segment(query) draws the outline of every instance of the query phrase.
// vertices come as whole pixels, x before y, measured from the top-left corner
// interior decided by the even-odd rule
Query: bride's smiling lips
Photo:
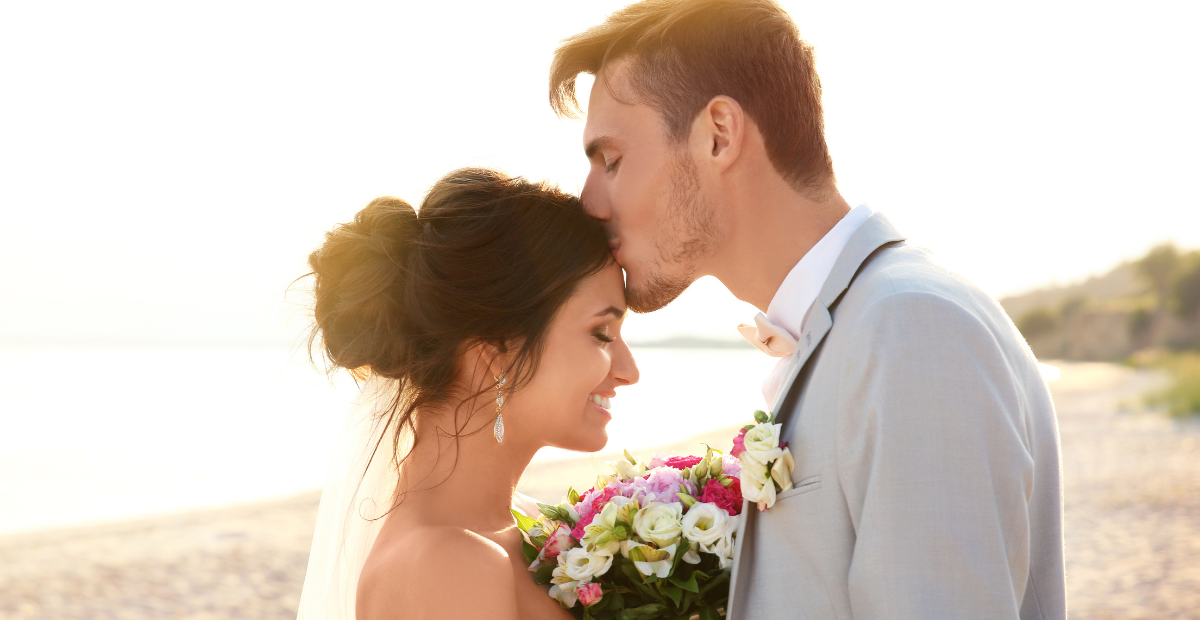
[[[594,393],[589,396],[588,401],[592,408],[608,419],[611,419],[612,415],[609,409],[611,406],[611,398],[615,396],[615,393],[610,396]]]

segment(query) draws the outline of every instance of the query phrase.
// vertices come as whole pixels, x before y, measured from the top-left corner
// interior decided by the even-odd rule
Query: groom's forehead
[[[596,149],[626,138],[636,137],[644,133],[648,124],[659,124],[659,113],[641,101],[627,77],[629,61],[623,59],[608,65],[598,73],[589,96],[589,102],[583,135],[584,146],[590,157]]]

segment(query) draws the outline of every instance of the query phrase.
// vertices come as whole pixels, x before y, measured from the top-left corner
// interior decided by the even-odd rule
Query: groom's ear
[[[698,130],[705,141],[704,147],[707,157],[722,171],[732,165],[740,155],[743,144],[746,127],[746,119],[743,109],[737,101],[727,96],[722,95],[713,98],[706,106],[697,119],[699,126],[692,129]]]

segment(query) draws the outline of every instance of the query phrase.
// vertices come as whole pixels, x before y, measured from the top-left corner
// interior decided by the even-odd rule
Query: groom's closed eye
[[[601,151],[611,146],[613,141],[608,137],[598,137],[589,142],[585,147],[585,155],[588,160],[594,160]]]

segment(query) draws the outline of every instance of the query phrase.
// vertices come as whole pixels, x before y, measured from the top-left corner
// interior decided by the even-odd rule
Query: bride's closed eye
[[[616,158],[611,162],[606,164],[606,171],[610,173],[615,172],[622,158]]]
[[[608,327],[606,326],[597,330],[592,333],[594,338],[603,343],[610,343],[616,340],[608,335]]]

